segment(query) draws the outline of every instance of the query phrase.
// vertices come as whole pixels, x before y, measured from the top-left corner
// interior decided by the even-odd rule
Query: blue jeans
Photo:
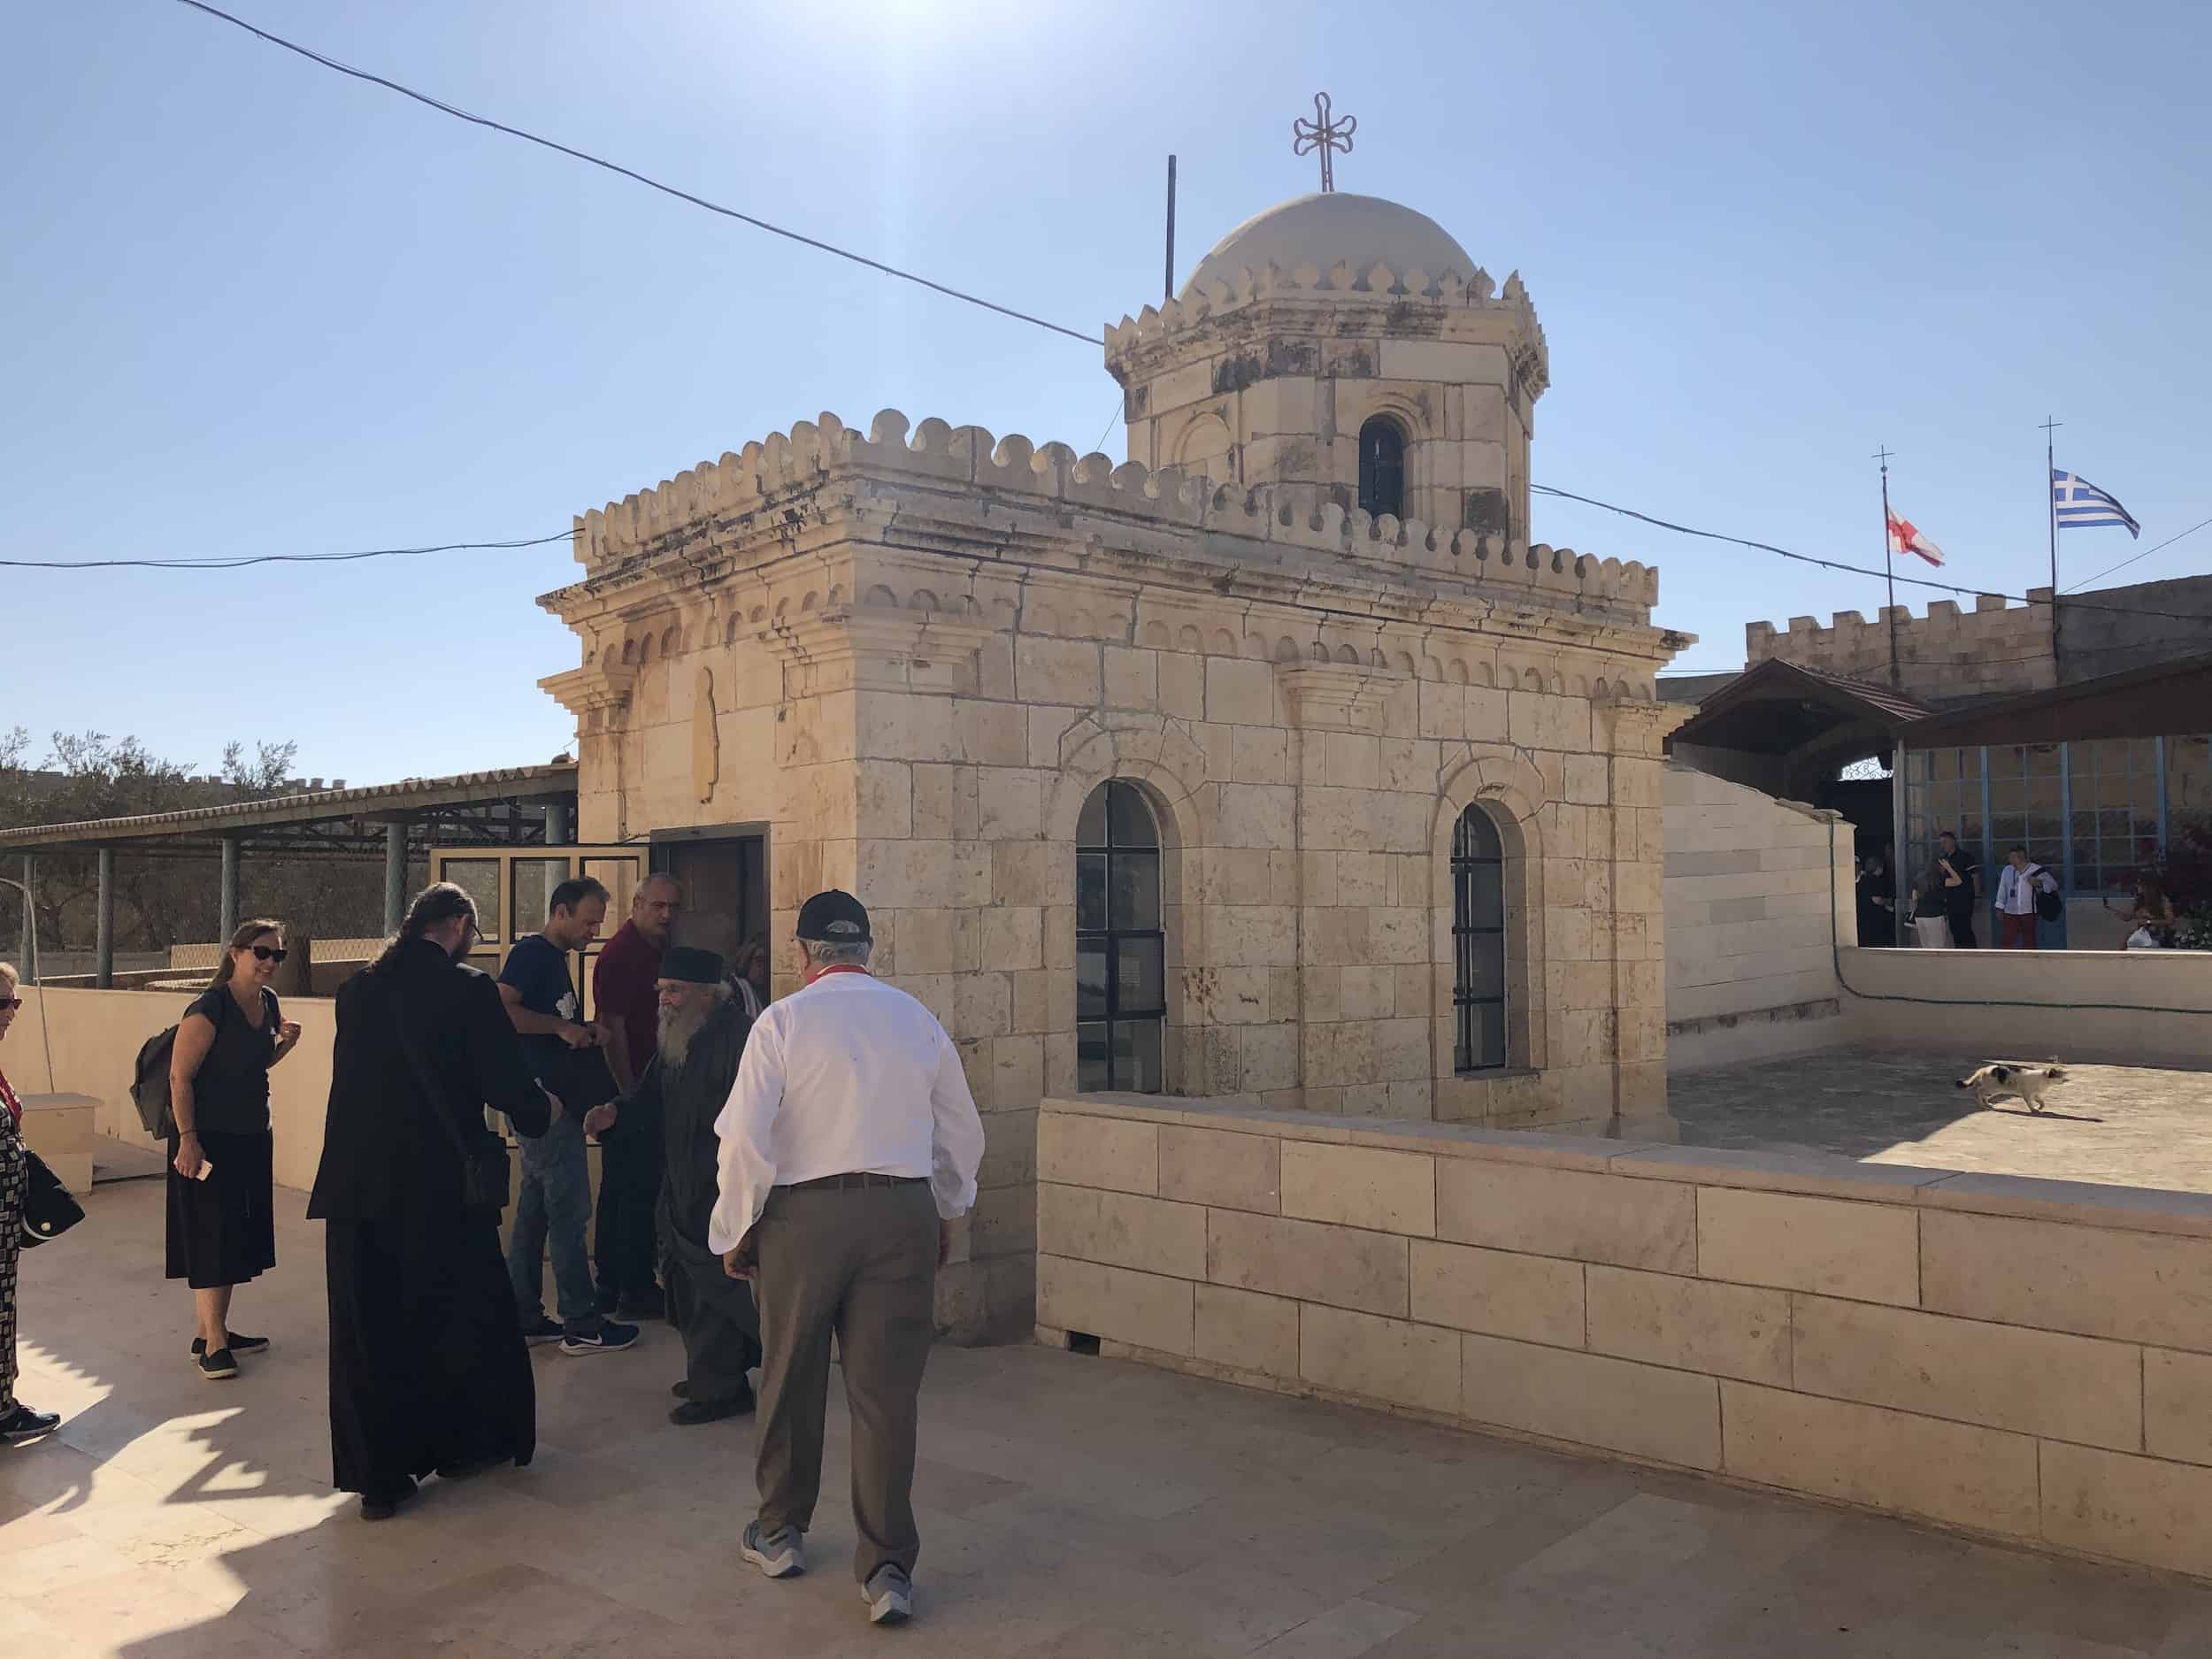
[[[587,1334],[602,1325],[585,1240],[591,1210],[585,1138],[580,1116],[565,1110],[541,1137],[518,1136],[521,1148],[519,1193],[507,1251],[508,1273],[526,1325],[542,1317],[542,1266],[549,1246],[560,1320],[568,1334]]]

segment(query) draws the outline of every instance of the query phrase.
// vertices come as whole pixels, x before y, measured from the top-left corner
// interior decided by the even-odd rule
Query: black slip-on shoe
[[[411,1482],[403,1488],[391,1492],[360,1494],[359,1511],[362,1519],[367,1523],[390,1519],[402,1503],[415,1495],[416,1486]]]
[[[669,1420],[679,1426],[695,1425],[750,1414],[756,1409],[756,1401],[749,1385],[741,1393],[722,1401],[710,1402],[687,1400],[670,1410]]]

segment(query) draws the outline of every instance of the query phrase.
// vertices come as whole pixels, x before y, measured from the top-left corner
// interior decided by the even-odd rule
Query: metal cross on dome
[[[1310,121],[1299,117],[1293,123],[1294,154],[1302,156],[1318,150],[1320,157],[1321,190],[1325,193],[1333,192],[1333,151],[1350,152],[1354,148],[1353,134],[1356,127],[1356,117],[1348,116],[1337,120],[1333,115],[1329,95],[1323,91],[1315,97],[1316,119]]]

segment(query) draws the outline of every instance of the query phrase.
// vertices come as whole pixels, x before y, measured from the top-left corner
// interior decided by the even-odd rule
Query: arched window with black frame
[[[1358,508],[1373,517],[1386,514],[1404,518],[1404,434],[1395,420],[1379,415],[1367,420],[1358,433]]]
[[[1165,1007],[1164,939],[1163,929],[1160,833],[1149,806],[1136,787],[1116,779],[1100,785],[1085,802],[1077,828],[1077,1000],[1078,1088],[1086,1091],[1160,1092],[1164,1087],[1162,1054]]]
[[[1463,812],[1455,829],[1450,859],[1453,896],[1455,1071],[1461,1074],[1502,1068],[1508,1064],[1507,949],[1504,852],[1497,825],[1481,803],[1471,803]]]

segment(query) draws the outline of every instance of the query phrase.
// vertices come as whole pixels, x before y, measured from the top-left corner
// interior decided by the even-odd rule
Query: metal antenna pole
[[[1164,294],[1165,299],[1171,300],[1174,296],[1175,258],[1174,255],[1177,179],[1177,157],[1171,153],[1168,158],[1165,235],[1165,270]]]

